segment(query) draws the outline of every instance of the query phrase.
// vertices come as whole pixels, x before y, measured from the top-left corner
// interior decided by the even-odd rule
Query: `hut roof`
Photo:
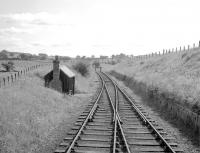
[[[69,68],[64,65],[60,65],[60,70],[62,70],[67,76],[71,78],[71,77],[75,77],[75,75]]]

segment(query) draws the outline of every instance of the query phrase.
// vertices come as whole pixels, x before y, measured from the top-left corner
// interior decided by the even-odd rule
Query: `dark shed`
[[[64,65],[59,65],[58,57],[56,55],[56,59],[53,62],[53,70],[49,72],[49,73],[44,76],[45,81],[45,85],[46,87],[50,87],[56,90],[61,92],[70,94],[74,94],[75,90],[75,75],[69,68]]]

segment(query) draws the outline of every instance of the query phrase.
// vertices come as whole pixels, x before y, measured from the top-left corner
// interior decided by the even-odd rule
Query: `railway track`
[[[104,73],[98,73],[101,83],[101,88],[97,97],[95,101],[90,103],[86,109],[78,119],[63,141],[55,151],[54,153],[141,153],[159,153],[163,152],[176,153],[183,151],[178,147],[173,138],[167,135],[162,128],[157,125],[156,122],[150,119],[137,103],[135,103],[133,99],[128,96],[126,92],[121,89],[109,76]]]

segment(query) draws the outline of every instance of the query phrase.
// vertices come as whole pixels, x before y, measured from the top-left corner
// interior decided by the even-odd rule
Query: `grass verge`
[[[62,140],[65,135],[65,133],[73,123],[74,121],[79,115],[90,100],[91,97],[95,90],[96,85],[86,84],[81,84],[82,81],[88,82],[94,79],[94,76],[88,76],[88,78],[81,78],[81,76],[76,76],[77,80],[76,83],[77,87],[82,92],[73,96],[64,95],[58,92],[48,88],[44,88],[44,80],[40,77],[50,71],[49,67],[44,67],[39,69],[33,73],[27,74],[27,76],[22,78],[16,82],[9,86],[0,89],[0,95],[1,99],[0,104],[1,105],[0,110],[0,152],[5,153],[40,153],[53,152],[57,144]],[[94,91],[91,93],[89,92]]]

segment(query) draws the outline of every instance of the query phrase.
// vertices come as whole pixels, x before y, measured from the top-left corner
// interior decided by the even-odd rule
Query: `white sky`
[[[5,49],[12,51],[28,52],[36,54],[42,52],[52,55],[56,54],[70,56],[82,55],[90,56],[109,55],[123,53],[137,55],[160,51],[185,45],[196,43],[200,40],[200,22],[199,18],[200,14],[200,0],[0,0],[0,50]]]

